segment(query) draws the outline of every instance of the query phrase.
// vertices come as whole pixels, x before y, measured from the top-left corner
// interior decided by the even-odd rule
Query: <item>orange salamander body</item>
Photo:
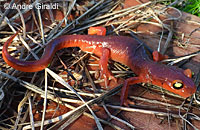
[[[83,51],[93,53],[100,57],[99,64],[102,72],[105,79],[111,75],[107,68],[108,58],[126,65],[131,68],[131,70],[138,76],[136,77],[128,78],[124,83],[122,90],[121,99],[121,104],[123,104],[127,97],[128,93],[128,89],[129,85],[139,83],[148,83],[162,87],[174,93],[186,98],[192,95],[196,90],[195,84],[192,80],[190,75],[187,70],[183,70],[174,66],[170,66],[156,62],[152,60],[147,53],[147,51],[143,45],[134,39],[126,36],[109,36],[87,35],[67,35],[59,37],[50,42],[46,47],[42,57],[38,60],[34,61],[23,61],[16,59],[9,54],[7,50],[12,41],[17,34],[15,34],[9,38],[9,39],[4,45],[2,54],[4,59],[7,64],[16,69],[21,71],[28,72],[33,72],[40,71],[47,67],[51,61],[56,51],[63,48],[72,47],[79,47]]]

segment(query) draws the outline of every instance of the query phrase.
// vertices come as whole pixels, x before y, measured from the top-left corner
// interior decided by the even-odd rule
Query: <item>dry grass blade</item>
[[[179,106],[168,103],[165,103],[160,101],[149,99],[147,99],[139,97],[134,96],[130,96],[131,99],[143,101],[150,103],[164,105],[165,106],[172,107],[178,109],[181,107]]]
[[[127,122],[115,116],[111,115],[111,113],[110,113],[104,103],[103,106],[103,107],[108,115],[113,119],[123,123],[124,124],[125,124],[130,127],[131,130],[134,130],[136,128],[134,126]]]
[[[80,109],[77,111],[71,114],[69,118],[69,115],[68,118],[66,118],[58,122],[50,128],[47,130],[54,130],[58,125],[62,124],[58,129],[58,130],[62,130],[66,128],[68,127],[66,126],[68,126],[73,122],[79,118],[84,112],[85,111],[82,107],[82,109]]]
[[[37,9],[37,13],[38,15],[40,28],[42,40],[43,44],[45,45],[44,33],[43,24],[42,20],[41,15],[40,9]],[[38,0],[36,0],[36,4],[40,3],[38,1]]]
[[[45,68],[45,95],[44,99],[45,97],[44,102],[43,107],[44,105],[43,109],[42,120],[40,129],[43,130],[45,118],[46,111],[47,103],[47,91],[48,83],[47,72]]]
[[[59,28],[60,28],[64,21],[65,21],[66,25],[67,24],[67,20],[66,20],[69,15],[74,7],[76,2],[76,0],[73,0],[73,1],[68,10],[67,13],[64,18],[60,21],[58,25],[52,29],[48,35],[49,39],[50,38],[56,33],[57,33]],[[63,8],[64,10],[66,9],[64,8]],[[64,11],[64,13],[65,13],[65,12]]]
[[[165,112],[161,112],[148,110],[135,108],[130,108],[118,106],[110,105],[107,104],[106,106],[112,108],[121,110],[126,111],[132,112],[136,112],[148,114],[153,114],[161,116],[168,116],[169,114],[170,113]],[[170,114],[172,116],[176,118],[180,118],[179,115],[175,114]]]
[[[126,11],[122,13],[116,12],[115,14],[115,11],[113,15],[113,13],[107,14],[104,16],[102,16],[102,20],[98,18],[99,21],[95,22],[97,20],[91,20],[91,22],[89,25],[89,21],[85,26],[85,24],[84,22],[82,26],[81,27],[81,28],[76,29],[76,28],[70,31],[70,33],[74,33],[90,27],[92,26],[96,26],[101,24],[106,23],[109,21],[115,20],[116,19],[127,15],[131,12],[135,11],[140,8],[144,7],[150,4],[152,2],[148,2],[146,3],[135,7],[138,7],[136,8],[131,7],[129,8],[132,9],[127,11],[127,9],[123,9],[126,10]],[[105,19],[104,17],[109,17]]]
[[[38,90],[40,89],[33,86],[35,85],[31,85],[31,87],[28,87],[30,84],[21,80],[17,79],[16,78],[9,75],[0,71],[1,75],[5,76],[15,81],[16,82],[18,82],[25,87],[27,87],[33,91],[34,91],[42,95],[43,93],[44,95],[44,91],[42,90]],[[86,106],[88,107],[88,104],[90,104],[94,103],[94,100],[89,101],[91,102],[86,103],[79,107],[67,113],[64,117],[68,117],[70,115],[74,112],[79,110],[81,107]],[[52,98],[50,94],[47,94],[47,97],[51,99],[54,99],[55,102],[54,96],[52,94]],[[60,119],[60,117],[56,117],[58,118],[50,119],[54,121],[59,121]],[[38,124],[37,122],[37,124],[35,123],[34,127],[37,127],[41,125],[41,123]],[[44,125],[48,124],[50,122],[48,121],[44,121]],[[98,97],[98,101],[101,100],[102,96],[100,99]],[[24,129],[28,129],[26,128],[30,126],[28,126],[23,128]],[[48,71],[46,72],[50,72],[52,75],[52,72]],[[59,77],[56,76],[56,78],[60,79],[59,78]],[[85,101],[81,98],[83,101],[83,102]],[[95,119],[99,120],[98,118]],[[72,90],[73,92],[75,91],[73,90]],[[102,97],[105,98],[105,96]],[[63,118],[62,115],[61,118]],[[76,91],[75,93],[77,94]],[[55,76],[54,74],[53,76]],[[93,113],[92,111],[91,113]],[[79,96],[80,98],[80,95]]]
[[[91,100],[84,104],[76,108],[72,108],[74,109],[69,112],[61,116],[48,120],[44,121],[44,125],[54,122],[56,122],[69,117],[74,113],[81,111],[79,110],[82,109],[86,110],[87,109],[86,105],[88,105],[89,106],[94,104],[95,103],[99,102],[108,98],[113,95],[113,94],[117,92],[117,94],[120,89],[121,89],[122,85],[121,85],[117,87],[104,94],[103,94],[100,96],[96,98]],[[41,122],[37,122],[36,124],[35,122],[35,127],[37,127],[41,125]],[[112,125],[103,121],[102,119],[98,119],[102,122],[107,124],[111,126],[115,126],[113,125]],[[28,126],[26,126],[22,129],[26,130],[24,129],[28,129],[30,128],[29,124]],[[50,128],[52,129],[55,127]]]
[[[173,59],[166,59],[166,60],[164,60],[162,62],[170,62],[169,65],[173,65],[181,61],[183,61],[183,60],[190,59],[192,57],[196,56],[200,54],[200,51],[185,56],[182,56],[178,58],[173,58]],[[170,62],[171,61],[171,62]]]
[[[53,38],[51,36],[51,39],[54,39],[59,36],[63,34],[64,33],[66,33],[66,30],[70,27],[75,25],[73,24],[78,24],[78,21],[84,16],[94,9],[101,4],[104,0],[99,1],[96,5],[95,5],[83,14],[75,20],[71,22],[71,23],[66,26],[56,34]],[[48,37],[47,40],[49,40]]]
[[[5,94],[4,94],[4,91],[2,90],[2,88],[0,88],[0,101],[2,101],[3,98],[4,98]],[[0,103],[1,104],[1,103]],[[1,106],[1,105],[0,106]]]
[[[3,14],[0,19],[0,24],[1,26],[4,19],[6,15],[7,17],[8,12],[9,14],[10,9],[6,9],[6,10]],[[11,0],[10,5],[11,7],[15,1],[13,0]],[[1,12],[1,14],[2,14],[2,13]],[[0,26],[0,28],[1,28],[1,27]]]
[[[187,113],[188,115],[187,111],[183,116],[181,113],[181,110],[179,108],[179,116],[183,121],[188,123],[191,127],[192,125],[192,127],[194,130],[198,130],[198,128],[196,128],[187,118]],[[180,105],[183,106],[183,104],[186,102],[184,102]],[[189,109],[187,109],[188,112]],[[180,106],[180,108],[181,108],[181,107]]]
[[[69,89],[70,90],[75,93],[80,100],[85,103],[87,107],[91,113],[94,117],[96,123],[99,130],[102,129],[103,129],[98,119],[95,114],[90,107],[86,104],[84,100],[71,86],[56,74],[52,71],[47,68],[45,70],[54,78],[55,78],[57,82],[58,82]]]
[[[29,105],[29,109],[30,121],[32,129],[33,130],[35,130],[34,124],[34,120],[32,110],[32,103],[30,97],[28,97]]]

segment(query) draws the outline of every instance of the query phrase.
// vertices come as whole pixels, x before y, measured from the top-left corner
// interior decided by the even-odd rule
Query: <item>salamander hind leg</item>
[[[107,48],[102,48],[102,54],[100,58],[99,64],[101,76],[99,77],[103,77],[105,81],[105,85],[107,86],[108,82],[108,78],[110,78],[114,80],[116,83],[117,81],[117,80],[111,73],[108,69],[108,62],[110,55],[110,50]]]
[[[127,99],[128,95],[128,93],[129,85],[138,84],[136,83],[141,83],[142,82],[139,77],[133,77],[126,79],[124,83],[123,87],[121,91],[121,95],[120,100],[121,101],[120,105],[122,106],[123,105],[128,106],[129,103]]]
[[[166,55],[163,55],[159,52],[158,51],[154,51],[152,54],[153,56],[153,60],[157,62],[161,61],[165,59],[166,59],[170,58]]]
[[[90,27],[88,30],[88,34],[91,35],[98,35],[105,36],[106,34],[106,28],[104,27],[99,26],[95,27]]]

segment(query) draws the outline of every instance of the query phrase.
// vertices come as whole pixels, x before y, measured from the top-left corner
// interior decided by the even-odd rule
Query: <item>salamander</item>
[[[90,35],[65,35],[57,38],[51,41],[45,48],[43,55],[39,60],[31,61],[23,61],[15,58],[10,55],[8,51],[8,47],[16,36],[17,32],[7,40],[4,45],[2,53],[4,61],[10,66],[20,71],[27,72],[33,72],[40,71],[46,68],[49,64],[54,56],[55,52],[63,48],[72,47],[79,47],[83,51],[87,52],[92,53],[100,57],[99,65],[101,69],[101,72],[105,80],[110,77],[115,79],[109,71],[107,67],[109,59],[119,62],[128,66],[137,76],[126,79],[124,82],[121,94],[121,106],[126,100],[128,95],[128,91],[129,85],[140,83],[149,83],[153,85],[159,86],[181,96],[185,98],[191,96],[196,91],[196,87],[191,77],[191,71],[188,69],[184,70],[174,66],[169,66],[161,63],[152,59],[148,54],[147,49],[145,49],[145,46],[133,38],[126,36],[112,36]],[[153,54],[154,56],[157,54]]]

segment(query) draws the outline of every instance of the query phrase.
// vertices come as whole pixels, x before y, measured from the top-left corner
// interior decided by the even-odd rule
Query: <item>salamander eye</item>
[[[182,81],[180,80],[174,80],[172,83],[174,89],[180,89],[184,87],[182,86],[184,86]]]

